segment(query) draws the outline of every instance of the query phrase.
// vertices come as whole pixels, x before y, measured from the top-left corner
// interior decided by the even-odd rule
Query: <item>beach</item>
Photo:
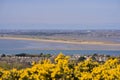
[[[36,41],[40,42],[38,41],[47,42],[57,43],[61,43],[74,44],[82,44],[95,45],[105,45],[116,46],[120,46],[120,43],[107,42],[101,41],[78,41],[64,40],[60,40],[48,39],[44,39],[40,38],[42,39],[38,38],[32,38],[28,37],[30,38],[16,37],[0,37],[0,39],[6,39],[19,40],[27,40],[32,41]]]

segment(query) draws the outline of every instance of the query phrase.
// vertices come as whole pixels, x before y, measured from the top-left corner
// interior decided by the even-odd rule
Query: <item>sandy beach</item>
[[[67,40],[69,41],[59,40],[45,39],[33,38],[29,38],[15,37],[0,37],[0,39],[7,39],[20,40],[24,40],[37,41],[47,42],[60,43],[74,44],[86,44],[91,45],[89,44],[94,45],[109,45],[113,46],[111,45],[116,46],[120,46],[120,44],[112,43],[113,42],[109,43],[111,42],[107,42],[93,41],[80,41],[82,42],[78,41],[71,41]]]

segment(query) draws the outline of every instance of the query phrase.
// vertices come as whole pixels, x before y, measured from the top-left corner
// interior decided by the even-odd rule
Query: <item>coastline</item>
[[[68,41],[61,40],[47,39],[31,38],[17,37],[0,37],[0,39],[7,39],[20,40],[24,40],[35,41],[48,42],[57,43],[61,43],[74,44],[82,44],[95,45],[109,45],[113,46],[111,45],[116,46],[120,46],[120,44],[110,42],[112,43],[109,42],[107,43],[108,42],[104,42],[100,41],[102,42],[98,41],[80,41],[82,42],[78,41],[72,41],[68,40]]]

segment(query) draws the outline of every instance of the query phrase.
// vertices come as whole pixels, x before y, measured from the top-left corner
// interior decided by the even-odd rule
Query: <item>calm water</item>
[[[33,53],[37,54],[42,53],[46,53],[57,54],[61,52],[63,52],[65,54],[92,54],[96,53],[103,54],[118,55],[120,55],[120,46],[113,46],[97,45],[91,45],[75,44],[59,43],[51,42],[35,41],[19,40],[2,39],[1,39],[0,40],[0,51],[1,55],[3,53],[9,54],[24,53],[30,53],[34,54]]]

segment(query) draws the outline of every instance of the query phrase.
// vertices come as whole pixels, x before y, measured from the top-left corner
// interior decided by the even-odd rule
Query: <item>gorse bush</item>
[[[23,69],[19,70],[15,69],[9,70],[5,70],[1,68],[0,69],[0,80],[120,80],[120,63],[118,59],[110,59],[106,61],[107,62],[101,64],[90,59],[86,60],[82,62],[76,63],[70,61],[70,57],[68,56],[66,56],[61,53],[56,57],[56,58],[54,62],[53,63],[49,60],[45,60],[41,61],[38,63],[33,63],[32,67],[30,68]]]

